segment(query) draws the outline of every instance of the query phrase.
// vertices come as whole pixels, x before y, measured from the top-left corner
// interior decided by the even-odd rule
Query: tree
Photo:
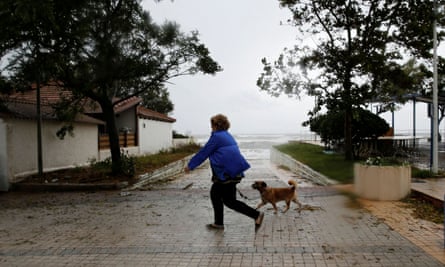
[[[150,90],[145,92],[141,94],[142,100],[143,98],[142,105],[152,110],[156,111],[160,113],[167,114],[172,111],[173,111],[174,107],[173,103],[170,101],[169,97],[169,93],[167,89],[162,87],[161,87],[156,90]]]
[[[81,35],[82,28],[79,27],[80,23],[74,23],[73,14],[77,14],[81,8],[85,5],[85,1],[53,1],[43,0],[31,1],[23,0],[19,1],[9,0],[4,0],[0,2],[0,24],[3,29],[0,38],[1,80],[2,81],[1,88],[6,91],[11,88],[18,89],[24,89],[24,86],[36,81],[39,77],[44,76],[43,79],[50,78],[50,72],[55,70],[56,54],[68,53],[67,48],[73,47],[80,44],[76,38]],[[45,60],[51,58],[51,62]],[[51,57],[47,57],[50,53]]]
[[[286,94],[299,96],[303,93],[316,97],[316,107],[308,114],[315,117],[323,107],[329,110],[344,111],[344,150],[346,159],[353,159],[351,125],[354,108],[363,107],[374,101],[384,102],[406,101],[403,97],[406,93],[417,91],[419,83],[404,70],[404,64],[409,58],[416,57],[431,65],[432,32],[433,12],[433,1],[351,0],[325,1],[293,0],[280,0],[280,5],[292,11],[292,18],[288,22],[298,28],[301,34],[300,43],[291,49],[286,49],[273,64],[264,59],[262,61],[264,69],[257,81],[258,86],[272,95]],[[443,25],[443,14],[438,13],[439,25]],[[443,39],[443,33],[439,33],[439,38]],[[306,42],[310,38],[314,43]]]
[[[63,88],[72,92],[72,97],[63,106],[65,115],[82,111],[82,104],[94,102],[100,106],[107,126],[112,157],[112,171],[116,174],[120,172],[122,163],[119,144],[118,130],[115,123],[114,106],[131,97],[158,93],[165,96],[164,83],[174,77],[200,73],[214,74],[222,69],[211,57],[208,50],[199,40],[197,31],[186,35],[180,31],[178,25],[172,22],[167,22],[162,25],[155,24],[146,11],[142,10],[138,0],[58,1],[47,0],[33,1],[24,0],[16,1],[6,0],[0,7],[7,9],[0,14],[0,22],[7,26],[17,23],[5,37],[1,37],[1,55],[13,54],[14,58],[10,62],[9,69],[11,78],[21,77],[25,72],[23,66],[36,62],[41,49],[46,49],[45,58],[50,64],[42,66],[47,74],[46,80],[58,81]],[[27,8],[28,3],[32,1],[32,14]],[[42,26],[36,27],[29,27],[30,24]],[[22,18],[26,23],[20,22]]]
[[[389,131],[389,125],[385,120],[369,111],[359,108],[353,110],[352,122],[351,124],[352,140],[355,145],[353,151],[354,157],[359,157],[361,152],[361,147],[364,140],[375,140]],[[318,115],[305,122],[304,125],[310,125],[310,130],[318,134],[323,142],[329,146],[333,146],[336,147],[343,144],[344,136],[344,131],[337,125],[341,125],[344,119],[344,111],[331,110],[324,114]]]

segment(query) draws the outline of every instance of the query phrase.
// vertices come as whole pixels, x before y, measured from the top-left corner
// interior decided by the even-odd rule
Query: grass
[[[196,144],[189,144],[189,145],[162,151],[156,154],[137,157],[135,159],[135,170],[136,174],[141,174],[152,171],[156,169],[160,168],[168,164],[176,161],[195,153],[199,150],[200,146]]]
[[[362,161],[346,161],[343,154],[337,153],[325,153],[323,147],[320,146],[302,142],[292,142],[274,147],[286,154],[308,166],[314,170],[332,179],[344,184],[353,183],[353,164],[356,162],[364,162]],[[445,173],[441,172],[435,174],[428,170],[421,170],[411,165],[412,177],[421,178],[433,178],[444,177]],[[388,165],[401,164],[397,159],[389,158],[382,159],[382,165]]]
[[[302,163],[308,166],[314,170],[332,179],[345,184],[353,182],[353,167],[354,161],[346,161],[343,154],[333,153],[325,153],[321,146],[300,142],[292,142],[285,144],[276,146],[275,148],[284,153],[292,157]]]
[[[111,159],[107,159],[102,161],[91,161],[89,166],[79,167],[44,173],[42,176],[37,175],[33,175],[25,178],[23,182],[44,183],[52,182],[67,183],[96,183],[122,181],[127,181],[131,183],[135,177],[142,174],[151,172],[173,162],[195,153],[200,149],[200,146],[196,144],[190,144],[180,147],[162,151],[156,154],[133,157],[127,155],[123,155],[123,160],[127,168],[134,168],[134,175],[121,175],[115,176],[111,175]]]
[[[275,148],[330,178],[341,183],[353,183],[353,167],[354,161],[347,161],[344,159],[344,155],[327,153],[323,152],[323,147],[316,145],[300,142],[293,142],[277,146]],[[442,224],[444,221],[443,211],[439,208],[434,207],[430,202],[424,199],[412,196],[408,196],[406,199],[402,200],[405,204],[407,208],[411,209],[413,217],[429,221],[438,224]],[[348,207],[355,208],[362,208],[354,193],[344,193],[348,198]],[[424,178],[435,176],[430,172],[412,167],[412,173],[413,177]]]

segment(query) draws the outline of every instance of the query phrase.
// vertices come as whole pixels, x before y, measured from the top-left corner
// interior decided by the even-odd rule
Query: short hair
[[[230,127],[230,123],[226,116],[221,114],[214,115],[216,116],[211,117],[211,125],[215,127],[216,130],[228,130]]]

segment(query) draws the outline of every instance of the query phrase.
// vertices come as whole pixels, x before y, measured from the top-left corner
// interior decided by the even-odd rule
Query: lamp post
[[[41,57],[49,52],[49,50],[44,48],[38,48],[36,53],[37,57],[36,63],[37,63],[36,70],[37,68],[37,73],[36,96],[36,102],[37,124],[37,156],[38,174],[39,176],[43,175],[43,164],[42,133],[42,123],[41,100],[41,68],[40,63],[42,62]]]
[[[438,80],[437,69],[437,40],[436,21],[436,17],[433,22],[433,100],[432,121],[433,119],[432,126],[432,162],[431,171],[436,174],[438,170],[438,83],[437,78]],[[433,10],[435,18],[436,16],[437,12],[437,5],[435,0]]]
[[[37,121],[37,151],[38,175],[41,176],[43,175],[43,166],[42,145],[42,118],[41,109],[40,78],[40,69],[38,69],[38,73],[36,89],[36,97],[37,105],[36,103]],[[39,65],[38,68],[40,68]]]

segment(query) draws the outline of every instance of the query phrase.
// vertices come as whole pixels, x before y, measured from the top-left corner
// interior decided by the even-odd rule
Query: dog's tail
[[[290,184],[295,190],[297,188],[297,184],[296,181],[291,179],[291,180],[288,181],[289,186]]]

